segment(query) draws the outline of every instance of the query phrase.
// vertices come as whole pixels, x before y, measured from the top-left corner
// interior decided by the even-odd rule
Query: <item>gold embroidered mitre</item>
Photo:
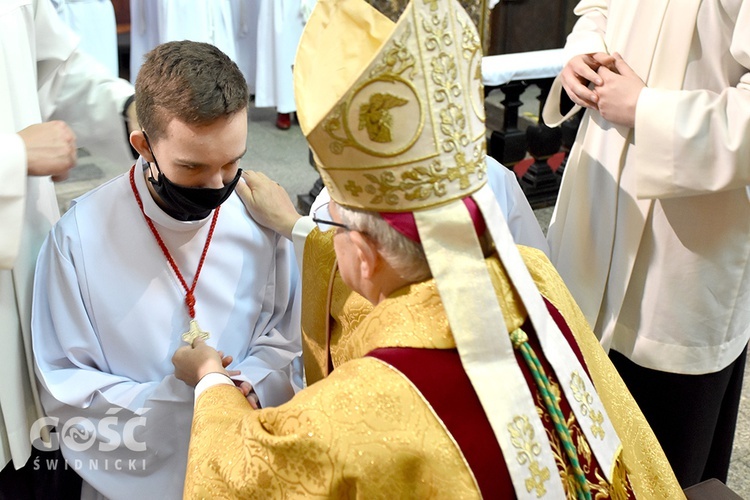
[[[465,197],[478,189],[486,182],[484,104],[481,70],[482,53],[476,28],[466,12],[454,1],[434,0],[415,0],[406,9],[396,25],[362,0],[320,0],[302,35],[294,67],[295,92],[300,125],[314,153],[319,170],[333,200],[344,206],[382,212],[404,212],[427,208]]]

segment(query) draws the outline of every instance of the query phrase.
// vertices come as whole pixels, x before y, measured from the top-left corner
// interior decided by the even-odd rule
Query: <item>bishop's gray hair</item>
[[[432,277],[430,269],[422,246],[403,235],[390,226],[378,213],[349,208],[337,205],[342,222],[351,229],[363,233],[375,243],[380,254],[399,275],[406,280],[413,283],[424,281]]]

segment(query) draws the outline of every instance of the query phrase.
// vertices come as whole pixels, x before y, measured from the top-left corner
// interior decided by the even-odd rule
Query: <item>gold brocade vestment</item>
[[[305,363],[309,376],[318,378],[286,405],[252,412],[240,393],[230,385],[211,388],[197,400],[185,491],[185,498],[214,497],[273,498],[284,497],[350,497],[479,498],[478,484],[455,440],[418,390],[397,370],[365,354],[380,347],[413,347],[449,350],[455,346],[433,281],[406,286],[370,311],[357,297],[337,284],[330,236],[314,230],[308,238],[305,252],[303,308]],[[639,498],[677,498],[682,494],[655,438],[552,267],[540,252],[523,248],[522,252],[542,293],[560,310],[577,338],[592,377],[612,419],[623,442],[622,456],[633,488]],[[522,325],[526,317],[497,260],[487,260],[510,331]],[[327,310],[345,309],[339,320],[345,327],[331,338],[332,365],[337,368],[327,376],[329,361],[326,355],[327,329],[332,326]],[[591,483],[593,497],[606,498],[620,491],[603,482]],[[311,335],[310,327],[317,322],[321,326]]]

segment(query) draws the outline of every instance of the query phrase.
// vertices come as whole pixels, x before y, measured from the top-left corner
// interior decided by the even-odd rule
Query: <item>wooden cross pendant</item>
[[[188,331],[182,334],[182,340],[191,345],[192,345],[195,339],[199,338],[205,341],[210,337],[210,333],[206,331],[201,330],[196,320],[191,318]]]

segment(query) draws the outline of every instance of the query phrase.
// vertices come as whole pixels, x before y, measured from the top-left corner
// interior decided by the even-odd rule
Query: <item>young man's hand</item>
[[[573,57],[566,65],[561,72],[561,82],[569,98],[576,104],[586,108],[597,109],[599,97],[595,91],[589,88],[590,84],[599,85],[603,82],[597,71],[601,66],[614,67],[614,59],[606,53],[595,53],[593,54],[584,54]]]
[[[603,118],[613,123],[633,128],[635,124],[636,108],[639,96],[645,84],[641,79],[623,59],[619,54],[614,53],[614,70],[607,66],[602,66],[597,70],[602,82],[594,88],[599,97],[598,104],[598,109]]]

